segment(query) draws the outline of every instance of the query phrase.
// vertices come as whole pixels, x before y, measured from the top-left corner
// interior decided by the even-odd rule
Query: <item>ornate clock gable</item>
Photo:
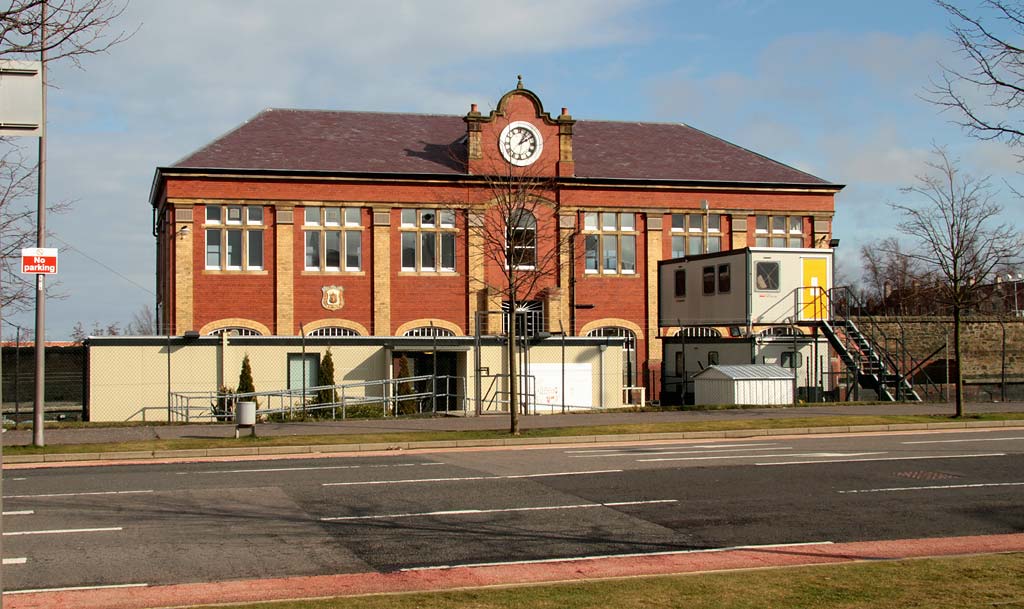
[[[516,88],[503,95],[494,111],[485,116],[479,112],[477,104],[472,104],[470,112],[463,118],[467,125],[468,173],[480,175],[484,174],[501,175],[511,171],[537,176],[574,176],[574,166],[572,148],[572,129],[575,122],[564,107],[558,118],[553,118],[545,111],[539,97],[531,91],[524,88],[520,77]]]

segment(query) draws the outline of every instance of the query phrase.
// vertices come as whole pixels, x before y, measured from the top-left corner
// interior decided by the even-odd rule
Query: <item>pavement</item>
[[[950,403],[883,403],[879,404],[833,404],[829,405],[748,409],[664,411],[655,412],[613,411],[586,413],[531,415],[519,417],[521,430],[552,428],[693,422],[782,419],[879,415],[954,415],[955,407]],[[262,437],[397,433],[439,431],[507,430],[509,426],[508,414],[464,417],[452,416],[425,418],[345,419],[307,422],[259,423],[256,432]],[[209,424],[143,425],[127,427],[98,427],[51,429],[45,430],[44,438],[47,445],[60,445],[127,442],[190,438],[226,438],[234,436],[234,423]],[[1024,413],[1024,402],[966,403],[964,409],[967,414],[994,413]],[[32,443],[32,429],[8,430],[3,436],[3,446],[27,445]]]

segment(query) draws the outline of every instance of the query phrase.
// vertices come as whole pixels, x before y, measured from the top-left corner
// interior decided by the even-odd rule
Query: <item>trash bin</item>
[[[239,432],[242,428],[246,428],[250,429],[251,435],[255,437],[256,433],[255,427],[256,421],[256,401],[241,401],[236,404],[235,413],[236,428],[235,431],[235,438],[239,437]]]
[[[256,423],[256,402],[252,401],[239,401],[237,405],[235,413],[237,426],[254,426]]]

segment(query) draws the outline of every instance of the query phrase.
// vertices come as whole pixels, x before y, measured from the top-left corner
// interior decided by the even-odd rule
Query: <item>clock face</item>
[[[502,131],[499,137],[499,148],[505,159],[513,165],[522,166],[530,165],[538,159],[543,147],[543,141],[541,135],[532,124],[524,121],[515,121],[506,126]]]

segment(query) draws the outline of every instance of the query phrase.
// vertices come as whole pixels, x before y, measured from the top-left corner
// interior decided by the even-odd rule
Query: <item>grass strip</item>
[[[28,445],[3,447],[6,455],[21,455],[67,453],[87,453],[224,448],[386,443],[488,439],[505,439],[511,437],[507,431],[491,430],[467,431],[418,431],[363,434],[286,435],[252,437],[194,438],[166,439],[90,444],[53,444],[42,447]],[[793,418],[744,419],[724,421],[700,421],[561,427],[555,428],[524,429],[519,438],[551,438],[577,436],[691,432],[748,430],[753,429],[809,428],[978,421],[1024,420],[1024,413],[990,413],[959,418],[937,415],[889,415],[833,416]],[[233,433],[233,427],[223,427],[225,435]]]
[[[769,607],[796,609],[963,609],[987,607],[1024,607],[1024,553],[784,568],[734,572],[648,577],[559,584],[424,593],[387,595],[220,606],[235,609],[408,609],[428,607],[436,609],[590,609],[601,606],[619,609],[677,608],[682,609],[745,609]]]

